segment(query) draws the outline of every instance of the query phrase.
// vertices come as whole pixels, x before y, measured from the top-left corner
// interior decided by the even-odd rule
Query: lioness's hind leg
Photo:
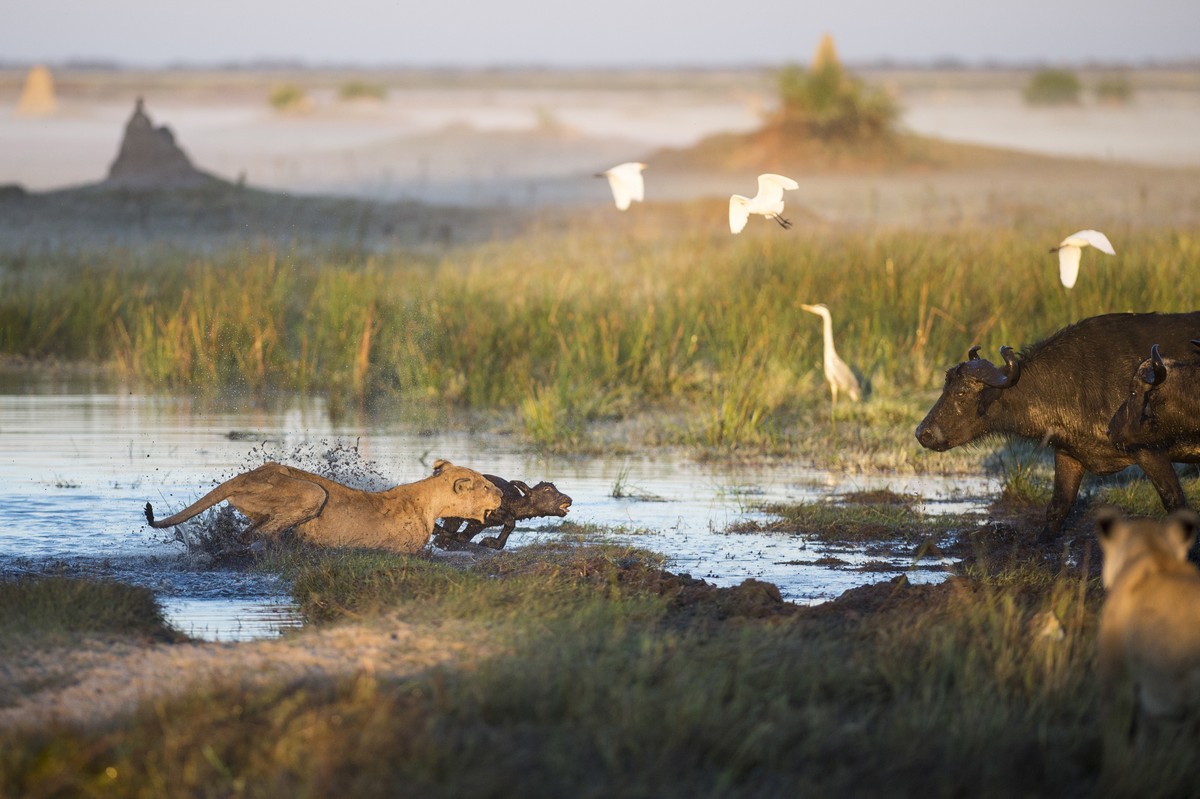
[[[252,480],[248,480],[228,497],[229,504],[254,522],[245,532],[245,536],[253,534],[276,536],[320,515],[328,499],[328,493],[322,486],[304,479],[289,476],[282,470],[264,470]]]

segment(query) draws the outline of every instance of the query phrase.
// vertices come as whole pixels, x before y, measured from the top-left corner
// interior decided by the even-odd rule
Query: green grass
[[[177,637],[167,626],[151,589],[109,581],[55,577],[0,580],[0,649],[5,649],[32,636],[47,637],[65,637],[85,633],[135,635],[162,640]]]
[[[1120,73],[1103,76],[1095,83],[1094,91],[1098,102],[1116,105],[1123,105],[1132,101],[1134,96],[1133,84],[1127,75]]]
[[[384,85],[361,80],[350,80],[338,87],[338,96],[342,101],[365,100],[383,101],[387,97],[387,89]]]
[[[682,224],[675,234],[642,227],[619,237],[584,223],[456,251],[441,261],[401,252],[375,257],[246,249],[205,256],[137,256],[121,251],[72,256],[29,256],[0,273],[0,353],[34,359],[84,360],[111,364],[121,376],[144,386],[194,394],[259,396],[277,390],[326,394],[333,408],[387,409],[413,403],[508,414],[539,446],[572,450],[590,447],[597,426],[645,411],[676,413],[686,422],[657,432],[660,441],[716,450],[787,451],[805,438],[862,437],[867,453],[877,444],[904,469],[923,456],[907,430],[931,403],[944,371],[977,342],[994,359],[1000,345],[1030,344],[1076,318],[1109,311],[1193,309],[1200,298],[1195,283],[1186,279],[1200,260],[1200,239],[1183,231],[1108,231],[1121,240],[1121,264],[1093,264],[1069,296],[1055,281],[1055,263],[1042,246],[1061,238],[1060,228],[914,233],[807,232],[802,235],[731,237]],[[820,371],[821,329],[798,305],[819,300],[831,306],[839,353],[870,380],[873,394],[861,407],[843,403],[832,419]]]
[[[1074,72],[1066,69],[1048,68],[1034,72],[1023,91],[1026,103],[1036,105],[1078,104],[1082,86],[1080,80]]]
[[[629,593],[616,584],[614,574],[654,574],[662,569],[662,557],[634,548],[597,545],[580,546],[567,539],[562,543],[523,548],[484,560],[468,571],[452,565],[385,552],[303,550],[298,553],[279,553],[274,566],[292,579],[294,596],[307,620],[316,623],[374,615],[404,604],[445,616],[496,623],[529,622],[536,618],[569,616],[574,612],[580,584],[599,584],[613,588],[613,597]]]
[[[1040,449],[1028,442],[1014,442],[995,456],[996,466],[1002,478],[1002,489],[998,502],[1008,504],[1031,505],[1048,503],[1053,493],[1054,465],[1045,449]]]
[[[212,796],[422,795],[655,796],[1044,796],[1113,794],[1179,795],[1193,788],[1193,740],[1167,738],[1149,754],[1135,756],[1122,745],[1122,717],[1105,720],[1092,669],[1099,585],[1089,573],[1018,560],[998,569],[976,561],[971,571],[940,586],[909,586],[900,581],[855,591],[832,605],[782,614],[697,617],[643,555],[578,549],[531,559],[503,552],[475,574],[424,561],[360,553],[293,563],[302,598],[350,582],[333,616],[344,619],[384,612],[408,619],[467,619],[483,623],[503,650],[473,667],[443,667],[399,681],[364,673],[337,679],[315,678],[253,690],[230,681],[130,712],[129,718],[102,731],[55,728],[0,734],[0,792],[5,795]],[[1062,635],[1042,635],[1051,616]]]
[[[1141,516],[1161,517],[1167,514],[1158,495],[1152,484],[1139,474],[1139,478],[1104,487],[1099,494],[1099,500],[1106,504],[1115,506],[1130,514]],[[1190,507],[1200,507],[1200,477],[1197,477],[1195,467],[1187,467],[1180,479]]]
[[[306,91],[298,85],[290,83],[284,83],[271,88],[268,98],[269,103],[276,111],[289,111],[303,108],[309,101]]]
[[[885,90],[867,84],[831,59],[807,69],[794,64],[784,66],[778,77],[780,104],[779,118],[785,126],[822,139],[856,141],[886,138],[894,132],[894,125],[899,115],[899,106]]]
[[[760,509],[775,518],[767,522],[738,523],[732,528],[732,532],[764,530],[805,535],[824,542],[852,542],[901,541],[916,543],[929,540],[934,542],[970,523],[964,517],[941,514],[933,515],[924,513],[917,501],[884,492],[848,497],[839,502],[806,502],[766,505]]]

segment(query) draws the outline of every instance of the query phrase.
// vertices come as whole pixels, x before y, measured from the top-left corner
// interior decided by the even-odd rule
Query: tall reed
[[[770,442],[799,410],[828,400],[820,379],[820,321],[800,309],[800,303],[824,302],[832,309],[837,349],[884,397],[938,386],[941,371],[978,343],[992,359],[1000,346],[1030,344],[1072,320],[1108,311],[1196,309],[1198,285],[1188,278],[1200,260],[1200,239],[1181,230],[1113,231],[1119,254],[1115,259],[1087,252],[1080,281],[1069,294],[1056,281],[1057,264],[1044,245],[1058,239],[1058,230],[970,230],[930,233],[763,230],[735,238],[688,226],[610,231],[582,222],[578,226],[456,251],[439,262],[401,252],[371,258],[245,250],[197,258],[178,255],[125,262],[116,253],[51,259],[0,275],[0,354],[109,361],[124,377],[169,390],[216,393],[230,389],[322,392],[344,404],[427,398],[463,407],[516,410],[532,436],[549,441],[570,436],[594,419],[619,417],[637,409],[669,407],[692,410],[691,436],[717,446]]]

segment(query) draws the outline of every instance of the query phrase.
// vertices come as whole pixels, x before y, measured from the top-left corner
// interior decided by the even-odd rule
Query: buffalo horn
[[[1166,377],[1166,369],[1160,354],[1157,343],[1151,348],[1151,357],[1153,376],[1153,381],[1148,385],[1155,386],[1163,382]]]
[[[995,367],[992,368],[992,374],[984,376],[982,380],[986,385],[996,388],[1009,388],[1016,384],[1020,376],[1021,367],[1011,347],[1002,346],[1000,351],[1007,365],[1007,371],[1003,372]]]
[[[981,345],[975,345],[969,349],[968,356],[968,360],[979,360],[979,356],[978,353],[981,348]]]

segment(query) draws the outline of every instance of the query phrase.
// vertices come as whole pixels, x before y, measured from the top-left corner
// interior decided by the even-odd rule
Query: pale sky
[[[922,62],[953,57],[974,65],[985,62],[1024,63],[1143,62],[1200,58],[1200,0],[833,0],[588,0],[420,0],[23,0],[0,0],[0,62],[101,59],[142,67],[184,62],[201,65],[269,59],[362,65],[439,66],[705,66],[774,64],[808,60],[823,32],[833,33],[844,61],[891,59]]]

